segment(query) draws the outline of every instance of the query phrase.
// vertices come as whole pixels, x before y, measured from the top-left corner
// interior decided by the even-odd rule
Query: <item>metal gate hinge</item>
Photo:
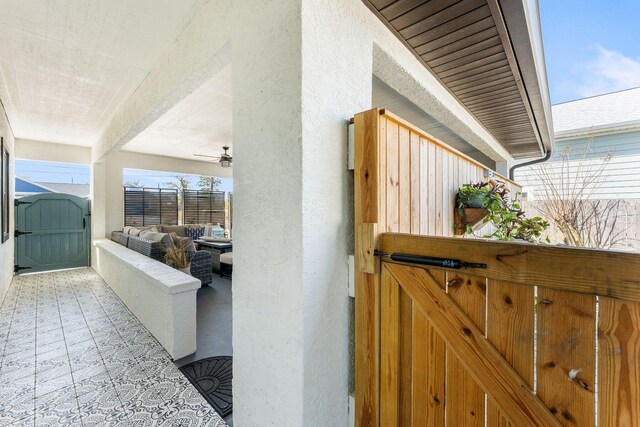
[[[22,235],[29,235],[33,233],[31,232],[23,232],[16,229],[14,233],[14,237],[16,237],[16,238]]]
[[[31,267],[26,267],[20,266],[16,264],[15,266],[14,264],[14,273],[19,273],[19,271],[33,268]]]
[[[14,199],[14,206],[16,206],[28,204],[32,204],[32,202],[28,202],[22,201],[18,199]]]

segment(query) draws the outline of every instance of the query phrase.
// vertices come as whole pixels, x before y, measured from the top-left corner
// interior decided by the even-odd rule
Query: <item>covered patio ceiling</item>
[[[516,160],[542,156],[553,144],[547,83],[538,21],[531,22],[531,16],[538,17],[527,8],[538,6],[525,0],[362,0],[411,51],[505,148]]]

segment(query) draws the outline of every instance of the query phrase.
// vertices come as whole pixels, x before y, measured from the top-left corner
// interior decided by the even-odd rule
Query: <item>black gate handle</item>
[[[82,222],[82,226],[84,230],[86,227],[86,218],[83,218]]]

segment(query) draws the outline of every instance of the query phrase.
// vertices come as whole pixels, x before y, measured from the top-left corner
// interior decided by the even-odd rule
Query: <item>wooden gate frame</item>
[[[375,109],[354,116],[355,134],[355,244],[355,317],[356,339],[355,350],[356,426],[378,426],[385,423],[380,419],[381,372],[381,287],[382,265],[375,252],[379,249],[386,253],[399,252],[488,263],[488,269],[468,273],[509,282],[543,286],[562,292],[571,291],[594,298],[599,295],[601,304],[607,311],[598,326],[607,337],[600,348],[607,347],[611,354],[598,355],[601,368],[612,376],[605,381],[610,389],[624,388],[623,392],[637,396],[640,389],[640,369],[633,369],[639,362],[629,361],[627,355],[615,356],[620,347],[630,349],[640,346],[640,338],[622,336],[638,329],[640,320],[640,256],[633,254],[542,246],[429,237],[425,248],[425,237],[385,233],[378,226],[384,221],[379,216],[382,202],[380,194],[384,174],[378,146],[381,131],[378,127],[380,110]],[[599,425],[620,425],[620,420],[630,418],[640,423],[640,409],[624,407],[623,397],[601,395]],[[537,403],[529,402],[546,425],[558,425],[555,418],[549,418]],[[634,323],[629,327],[619,323],[620,312],[633,316]],[[445,334],[451,340],[457,339],[464,350],[466,334]],[[454,323],[449,323],[450,332],[462,323],[469,323],[464,317],[454,316]],[[625,384],[618,384],[622,372],[632,376]],[[513,377],[504,384],[512,389],[518,380]],[[501,355],[490,352],[495,363],[500,364]],[[478,383],[486,385],[490,379],[477,376]],[[465,327],[474,337],[479,331]],[[604,380],[598,387],[605,387]],[[440,304],[448,304],[445,298]]]

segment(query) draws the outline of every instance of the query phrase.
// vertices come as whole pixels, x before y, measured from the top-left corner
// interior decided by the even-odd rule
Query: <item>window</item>
[[[9,181],[9,153],[7,147],[5,147],[4,138],[0,137],[1,164],[0,169],[1,205],[1,217],[2,243],[6,242],[9,238],[10,234],[10,218]]]

